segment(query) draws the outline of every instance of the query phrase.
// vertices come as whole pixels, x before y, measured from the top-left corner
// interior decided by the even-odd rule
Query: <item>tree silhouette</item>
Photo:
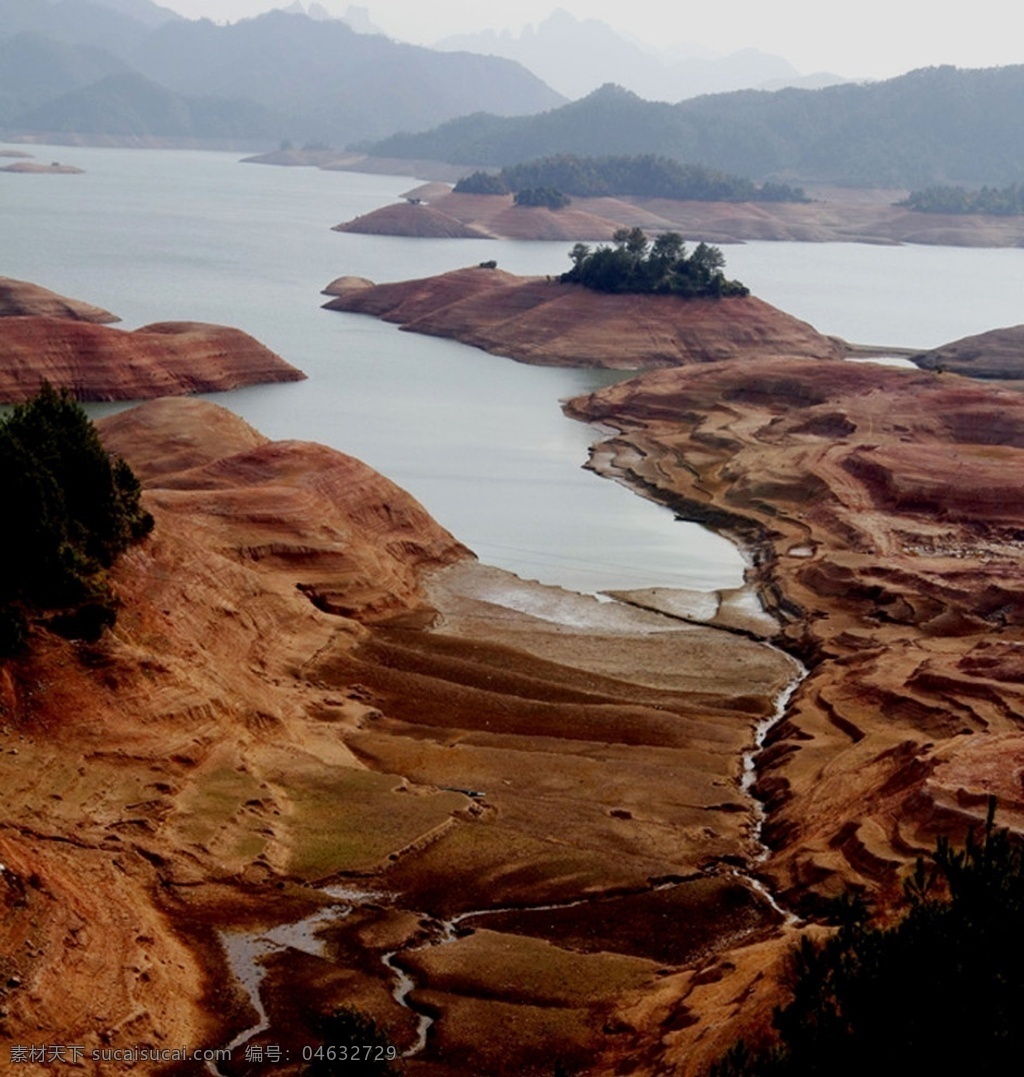
[[[1017,1072],[1024,1047],[1024,856],[1019,841],[1004,830],[994,829],[994,801],[981,839],[969,834],[964,849],[956,851],[946,839],[939,839],[930,867],[922,860],[904,888],[910,909],[896,927],[869,927],[864,910],[842,919],[836,935],[819,945],[804,937],[792,958],[792,1001],[774,1015],[778,1043],[757,1052],[740,1043],[711,1069],[711,1077],[797,1077],[820,1074],[836,1077],[914,1073],[955,1074],[991,1074]]]

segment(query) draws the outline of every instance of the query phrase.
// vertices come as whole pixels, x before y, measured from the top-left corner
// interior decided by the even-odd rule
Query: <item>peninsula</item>
[[[415,332],[448,337],[495,354],[538,365],[597,367],[631,370],[717,361],[733,358],[760,361],[768,357],[837,358],[845,353],[845,345],[814,330],[811,326],[754,297],[688,298],[650,294],[610,294],[548,278],[520,277],[495,268],[472,267],[423,279],[376,285],[360,278],[340,277],[324,290],[332,297],[325,309],[371,314]]]
[[[981,247],[1016,247],[1024,243],[1024,217],[945,213],[920,213],[898,203],[908,195],[905,189],[866,190],[808,186],[811,201],[804,203],[762,202],[720,202],[632,196],[574,197],[570,208],[555,212],[543,207],[515,206],[513,196],[451,193],[430,196],[425,205],[406,207],[398,203],[381,207],[354,220],[336,226],[336,230],[394,235],[443,237],[457,227],[485,237],[524,240],[608,240],[617,228],[638,226],[650,231],[673,230],[711,242],[727,244],[748,241],[843,242]],[[433,230],[427,214],[415,214],[414,209],[431,210],[435,221],[445,221],[445,230]]]
[[[306,375],[239,329],[193,322],[160,322],[129,332],[99,324],[119,320],[116,315],[24,282],[0,277],[0,403],[18,403],[30,399],[44,382],[69,389],[81,401],[142,399],[177,394],[222,391],[252,384],[301,380]]]

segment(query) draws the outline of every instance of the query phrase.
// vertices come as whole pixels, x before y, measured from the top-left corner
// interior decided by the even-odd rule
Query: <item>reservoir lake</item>
[[[0,272],[111,309],[128,328],[169,320],[208,321],[243,328],[309,375],[308,381],[209,395],[271,437],[319,441],[359,457],[408,490],[483,560],[529,578],[589,592],[651,585],[711,590],[741,585],[743,561],[731,543],[581,468],[597,432],[562,415],[559,401],[619,379],[610,372],[530,367],[446,340],[412,334],[365,316],[322,311],[320,290],[337,276],[354,275],[382,281],[421,277],[492,259],[509,272],[556,275],[567,268],[570,243],[413,239],[334,233],[330,227],[385,204],[418,184],[404,177],[239,164],[237,153],[27,146],[41,160],[57,160],[86,169],[83,175],[0,174]],[[857,343],[927,348],[973,333],[1024,321],[1019,281],[1024,277],[1023,250],[760,242],[726,247],[727,275],[741,279],[755,294],[827,332]],[[114,409],[90,405],[93,415]]]

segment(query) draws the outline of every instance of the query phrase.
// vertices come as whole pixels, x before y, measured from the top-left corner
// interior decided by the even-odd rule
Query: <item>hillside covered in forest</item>
[[[755,178],[870,186],[921,187],[938,183],[1003,184],[1017,181],[1024,170],[1024,146],[1016,136],[1024,99],[1024,64],[990,69],[925,68],[881,82],[832,86],[816,90],[742,91],[706,96],[673,104],[648,101],[609,83],[581,100],[538,115],[499,119],[480,111],[419,135],[398,135],[363,147],[378,156],[432,159],[477,166],[501,167],[560,153],[587,156],[657,154]]]
[[[419,131],[480,107],[495,115],[511,115],[555,107],[565,100],[522,66],[506,59],[465,53],[444,54],[418,46],[401,44],[379,34],[358,33],[340,20],[316,20],[303,14],[279,11],[225,25],[179,18],[152,6],[134,6],[135,15],[86,0],[0,0],[0,134],[115,136],[139,139],[178,138],[279,142],[284,139],[345,144],[354,140],[383,137],[397,130]]]

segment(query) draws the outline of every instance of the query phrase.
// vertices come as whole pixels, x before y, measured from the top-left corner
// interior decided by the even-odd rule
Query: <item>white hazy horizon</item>
[[[393,38],[427,46],[449,35],[491,29],[518,32],[525,26],[542,22],[559,6],[578,19],[597,18],[617,31],[663,50],[677,44],[697,45],[723,56],[749,47],[784,57],[804,75],[826,70],[852,78],[889,78],[919,67],[948,64],[960,67],[989,67],[1024,62],[1024,47],[1010,25],[1015,18],[1002,0],[978,0],[967,10],[946,0],[862,0],[856,5],[827,5],[811,0],[730,0],[729,5],[677,5],[667,9],[663,0],[633,0],[629,5],[603,0],[491,0],[488,4],[468,5],[462,0],[436,0],[428,5],[415,0],[362,0],[371,21]],[[290,0],[156,0],[188,18],[209,18],[219,22],[235,21],[289,5]],[[317,0],[334,15],[343,12],[349,0]]]

